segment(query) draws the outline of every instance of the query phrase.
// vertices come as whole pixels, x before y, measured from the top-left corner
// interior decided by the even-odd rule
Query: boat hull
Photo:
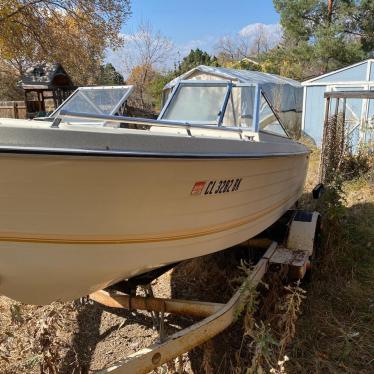
[[[116,282],[167,264],[207,254],[230,247],[258,234],[278,219],[301,196],[307,168],[308,154],[301,154],[288,156],[208,159],[119,157],[1,154],[0,159],[2,177],[0,181],[0,293],[25,303],[45,304],[55,300],[70,300],[108,286]]]

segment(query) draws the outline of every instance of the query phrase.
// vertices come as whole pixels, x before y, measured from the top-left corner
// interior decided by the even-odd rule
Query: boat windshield
[[[95,114],[105,114],[110,115],[115,114],[119,110],[121,106],[131,93],[133,86],[108,86],[106,87],[80,87],[50,115],[50,118],[54,118],[58,116],[61,110],[64,110],[72,112]]]
[[[158,119],[182,122],[216,125],[218,124],[230,127],[237,126],[251,128],[253,127],[253,112],[254,108],[255,86],[251,85],[244,85],[238,86],[224,82],[218,83],[210,81],[209,83],[205,82],[194,81],[194,83],[188,82],[183,82],[178,86],[163,110]]]
[[[193,124],[214,125],[229,127],[237,127],[246,128],[252,131],[264,131],[278,135],[284,136],[288,136],[282,124],[261,88],[257,90],[255,84],[238,84],[222,81],[219,83],[212,81],[195,81],[191,82],[183,81],[178,85],[166,104],[164,109],[160,114],[159,119]]]
[[[192,85],[180,85],[177,89],[176,93],[173,95],[173,99],[167,107],[163,114],[162,119],[178,121],[205,122],[216,124],[221,111],[222,106],[227,90],[227,85],[200,85],[194,84]]]

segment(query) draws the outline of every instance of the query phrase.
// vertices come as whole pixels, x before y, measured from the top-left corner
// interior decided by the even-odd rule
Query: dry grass
[[[18,303],[2,296],[0,303],[1,320],[0,333],[0,373],[48,373],[53,374],[58,372],[58,368],[62,362],[65,354],[68,351],[70,343],[70,337],[67,331],[71,328],[72,320],[75,316],[75,312],[72,304],[53,303],[44,307],[29,306]]]
[[[290,359],[286,365],[288,373],[374,373],[374,350],[373,346],[374,326],[373,312],[374,308],[374,258],[373,254],[374,244],[374,192],[372,175],[367,175],[348,182],[337,182],[334,187],[315,207],[324,213],[323,230],[323,245],[322,252],[318,259],[318,266],[314,272],[312,281],[307,290],[307,299],[302,309],[304,313],[296,325],[296,334],[288,353]],[[312,206],[316,203],[306,199],[306,206]]]
[[[258,311],[250,316],[251,323],[243,322],[246,347],[240,346],[248,357],[234,357],[234,369],[221,372],[251,373],[374,373],[373,325],[374,297],[373,287],[374,279],[374,202],[373,171],[353,180],[344,182],[337,176],[331,186],[320,201],[312,200],[310,192],[318,180],[319,152],[314,150],[311,155],[306,191],[301,200],[300,208],[320,211],[323,215],[323,241],[310,284],[284,285],[281,272],[267,274],[267,290],[261,294]]]

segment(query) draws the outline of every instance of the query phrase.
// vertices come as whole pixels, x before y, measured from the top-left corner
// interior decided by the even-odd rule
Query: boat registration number
[[[233,192],[238,191],[240,187],[241,181],[242,183],[242,178],[236,178],[234,179],[219,180],[205,181],[199,181],[195,183],[191,191],[191,195],[206,195],[219,194]]]

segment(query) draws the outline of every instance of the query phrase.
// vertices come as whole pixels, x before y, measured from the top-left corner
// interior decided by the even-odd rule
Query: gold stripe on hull
[[[148,243],[160,242],[187,239],[215,234],[240,227],[260,218],[280,207],[284,205],[290,200],[294,199],[295,194],[282,200],[275,204],[254,214],[222,224],[204,228],[199,230],[194,230],[166,235],[162,235],[150,236],[145,238],[137,237],[124,237],[116,239],[109,239],[71,238],[58,238],[57,235],[40,237],[41,236],[23,236],[19,235],[15,236],[5,235],[4,234],[0,236],[0,241],[3,242],[28,243],[33,243],[68,244],[95,245],[125,244]]]

